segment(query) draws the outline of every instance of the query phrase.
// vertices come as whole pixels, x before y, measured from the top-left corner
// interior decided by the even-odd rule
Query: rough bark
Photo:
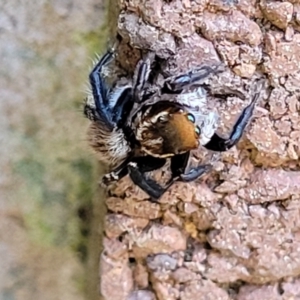
[[[231,96],[224,99],[211,97],[211,104],[218,108],[221,117],[220,132],[224,134],[229,132],[236,117],[249,100],[254,79],[262,77],[267,78],[252,121],[239,145],[231,150],[216,157],[203,149],[194,155],[196,160],[215,160],[213,172],[204,179],[191,183],[176,183],[163,197],[159,203],[149,203],[147,195],[134,186],[127,177],[109,192],[112,196],[106,199],[108,210],[105,227],[104,251],[101,256],[101,292],[105,299],[113,300],[134,299],[184,300],[215,299],[298,299],[300,295],[300,232],[299,203],[300,187],[299,156],[300,122],[299,114],[300,44],[299,26],[300,22],[300,1],[212,0],[183,1],[143,0],[118,0],[121,9],[118,20],[118,33],[124,38],[118,50],[120,66],[132,71],[142,51],[153,51],[164,62],[163,69],[168,73],[175,74],[203,64],[210,64],[220,61],[226,64],[228,70],[210,81],[213,90],[233,89],[246,97]],[[169,171],[165,170],[153,174],[160,180]]]

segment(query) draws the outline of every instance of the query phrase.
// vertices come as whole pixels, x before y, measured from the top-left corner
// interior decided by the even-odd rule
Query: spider
[[[205,110],[205,94],[202,87],[193,92],[187,93],[183,91],[210,75],[218,72],[216,67],[202,66],[183,74],[166,78],[159,89],[151,93],[148,85],[149,75],[151,71],[150,59],[140,60],[137,65],[132,81],[119,86],[117,81],[113,87],[108,87],[102,75],[102,68],[110,63],[114,56],[114,52],[110,49],[95,65],[89,76],[89,80],[91,87],[91,95],[87,99],[84,109],[84,113],[91,122],[88,131],[88,141],[100,160],[108,166],[110,172],[102,177],[102,182],[106,185],[129,174],[132,181],[143,190],[155,201],[177,180],[187,182],[196,180],[211,169],[211,165],[200,165],[187,171],[187,166],[191,151],[201,146],[213,151],[227,151],[239,141],[252,115],[258,95],[255,94],[250,104],[244,108],[240,116],[234,125],[229,138],[223,138],[216,133],[218,122],[218,115],[214,112]],[[164,187],[147,176],[145,173],[164,167],[167,159],[170,159],[171,179]],[[165,95],[175,95],[175,99],[166,98]]]

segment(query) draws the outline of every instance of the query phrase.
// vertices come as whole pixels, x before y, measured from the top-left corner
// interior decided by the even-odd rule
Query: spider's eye
[[[196,125],[195,130],[196,133],[199,137],[201,132],[201,131],[198,125],[197,127]]]
[[[188,120],[192,122],[193,123],[195,123],[195,119],[194,115],[189,113],[188,115],[187,113],[187,116]]]

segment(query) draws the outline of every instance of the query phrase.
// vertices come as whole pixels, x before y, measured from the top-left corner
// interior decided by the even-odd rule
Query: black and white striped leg
[[[87,103],[85,105],[84,112],[87,117],[91,120],[100,122],[110,130],[113,130],[116,126],[120,128],[124,126],[131,111],[133,106],[133,101],[132,88],[130,85],[126,86],[118,87],[112,90],[112,91],[107,88],[105,81],[102,77],[101,72],[103,67],[112,61],[114,55],[112,50],[110,50],[103,56],[95,66],[89,75],[89,79],[92,91],[94,101],[94,105]],[[112,103],[115,105],[112,108]]]
[[[113,58],[113,51],[108,51],[99,61],[95,66],[89,75],[89,79],[95,104],[95,109],[91,107],[86,103],[85,110],[85,114],[90,118],[90,114],[94,114],[93,119],[99,120],[103,122],[108,128],[113,129],[114,125],[111,117],[111,113],[107,97],[107,93],[108,93],[106,85],[103,80],[101,76],[102,67],[109,63]],[[94,109],[94,112],[92,110]]]
[[[209,66],[205,65],[198,68],[196,68],[184,74],[179,75],[175,77],[171,77],[166,79],[163,87],[162,90],[163,93],[167,93],[172,94],[172,93],[177,94],[181,93],[183,89],[190,85],[191,85],[207,77],[211,74],[220,72],[220,68],[217,67],[219,66]]]
[[[143,95],[145,91],[145,86],[149,78],[149,75],[151,71],[151,62],[149,58],[149,57],[144,60],[140,60],[137,65],[135,71],[133,79],[133,94],[134,102],[135,102],[139,103],[143,101]]]

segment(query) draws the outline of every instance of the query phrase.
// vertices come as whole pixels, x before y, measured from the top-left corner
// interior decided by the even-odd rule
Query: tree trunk
[[[145,299],[173,300],[226,299],[295,299],[300,296],[300,282],[297,278],[300,272],[299,203],[300,186],[299,157],[300,120],[298,114],[299,102],[300,34],[293,32],[299,29],[300,2],[296,0],[288,2],[245,0],[184,0],[163,1],[159,0],[118,0],[121,9],[118,19],[118,32],[123,38],[117,50],[119,64],[131,73],[143,52],[155,52],[165,73],[174,75],[200,65],[223,62],[226,70],[208,81],[211,88],[210,103],[220,114],[220,133],[225,135],[229,133],[236,118],[251,99],[257,78],[265,78],[253,119],[238,146],[225,153],[217,154],[202,149],[194,155],[194,161],[212,162],[213,170],[208,176],[195,182],[174,184],[158,203],[150,203],[147,196],[126,177],[110,192],[112,196],[105,199],[108,210],[105,221],[104,251],[101,256],[101,293],[106,300]],[[153,174],[159,181],[163,181],[168,168]]]

